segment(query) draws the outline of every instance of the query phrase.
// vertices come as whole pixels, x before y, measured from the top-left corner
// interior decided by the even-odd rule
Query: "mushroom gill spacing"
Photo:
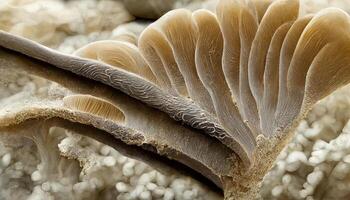
[[[108,102],[102,99],[97,98],[90,95],[71,95],[63,98],[64,105],[68,107],[69,108],[78,110],[84,112],[96,115],[104,118],[110,120],[117,122],[121,124],[124,124],[125,118],[124,113],[119,109],[115,106]]]
[[[220,0],[217,6],[216,15],[207,10],[198,10],[192,13],[186,10],[177,10],[171,11],[163,16],[144,30],[139,39],[139,48],[152,69],[164,67],[163,71],[171,80],[181,75],[190,97],[196,104],[215,118],[232,140],[223,142],[235,151],[245,161],[254,162],[254,152],[256,148],[256,136],[261,134],[268,138],[282,133],[302,118],[312,105],[349,81],[347,65],[349,42],[349,15],[338,9],[326,9],[314,15],[299,16],[299,0],[281,0],[263,4],[257,1]],[[176,64],[171,66],[177,66],[180,72],[176,74],[170,72],[164,61],[157,66],[151,61],[156,57],[163,61],[170,57],[175,58]],[[151,56],[148,49],[156,49]],[[180,97],[187,97],[178,93]],[[158,45],[165,42],[169,44]]]
[[[180,134],[184,139],[197,138],[196,142],[209,145],[211,141],[220,147],[209,147],[221,149],[219,154],[224,158],[237,154],[241,160],[234,159],[238,167],[229,166],[247,172],[255,168],[263,175],[272,164],[271,158],[268,162],[262,161],[259,152],[266,152],[264,157],[276,157],[281,148],[288,140],[295,126],[306,114],[311,106],[337,89],[349,83],[350,79],[350,20],[348,15],[340,9],[330,8],[311,15],[301,15],[299,0],[260,1],[256,0],[220,0],[215,13],[205,10],[190,11],[185,9],[172,10],[150,25],[142,32],[137,43],[108,40],[93,43],[79,49],[74,56],[63,54],[30,41],[4,32],[0,32],[0,46],[7,51],[24,55],[33,60],[71,72],[92,82],[122,93],[143,108],[135,112],[130,105],[128,111],[133,110],[134,116],[141,115],[143,120],[150,122],[154,121],[159,113],[166,114],[172,118],[174,124],[165,121],[173,126],[147,128],[141,121],[126,123],[130,127],[151,135],[156,132],[158,137],[152,136],[155,143],[166,141],[186,156],[192,156],[191,162],[183,158],[172,157],[197,170],[204,169],[210,171],[204,175],[219,183],[229,176],[235,176],[217,166],[221,162],[215,163],[205,155],[194,154],[195,147],[184,140],[181,147],[174,143],[180,141],[180,135],[165,134],[170,127],[182,127],[185,131]],[[273,145],[262,145],[260,141],[275,141]],[[234,179],[237,185],[242,185],[239,178]],[[98,97],[107,98],[105,94],[98,93]],[[246,173],[245,181],[250,178],[250,173]],[[126,121],[130,113],[124,112]],[[77,85],[77,93],[82,92]],[[144,114],[148,110],[154,114]],[[271,148],[267,151],[258,148]],[[193,163],[197,158],[200,164]],[[192,137],[184,137],[189,133]],[[242,188],[251,186],[247,184]]]
[[[51,127],[60,127],[95,139],[111,146],[126,156],[140,160],[149,164],[164,173],[180,173],[188,175],[200,180],[210,185],[214,188],[222,188],[221,176],[232,176],[233,160],[237,159],[236,154],[218,141],[213,141],[204,134],[199,134],[195,131],[176,122],[163,112],[152,108],[108,86],[65,71],[27,56],[1,48],[0,53],[0,71],[4,71],[43,78],[58,85],[49,89],[46,95],[27,92],[26,97],[0,106],[0,133],[9,132],[17,134],[24,132],[35,132],[36,124],[49,123]],[[62,97],[61,90],[66,91]]]

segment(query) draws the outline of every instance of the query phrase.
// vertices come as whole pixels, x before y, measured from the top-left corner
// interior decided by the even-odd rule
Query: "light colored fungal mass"
[[[99,116],[106,119],[121,123],[124,123],[125,119],[124,113],[112,104],[101,99],[92,96],[86,95],[70,95],[72,96],[67,96],[63,98],[64,105],[68,107],[69,108],[77,110]]]
[[[107,40],[91,43],[79,49],[72,55],[64,54],[23,38],[0,31],[0,70],[9,73],[25,73],[54,82],[62,93],[56,94],[50,90],[46,95],[31,93],[27,99],[17,99],[0,106],[0,129],[5,132],[24,133],[28,128],[41,130],[45,127],[58,127],[91,137],[111,146],[127,156],[141,160],[166,173],[180,173],[191,176],[206,184],[212,189],[223,193],[225,200],[257,199],[260,183],[282,149],[290,140],[298,123],[304,118],[314,104],[350,82],[350,18],[344,11],[334,8],[325,9],[313,14],[304,15],[298,0],[259,1],[255,0],[219,0],[215,12],[202,9],[194,11],[179,9],[169,11],[147,27],[135,42],[136,35],[127,33],[116,40]],[[0,78],[6,79],[6,73],[0,73]],[[43,138],[39,143],[44,146],[47,141]],[[119,190],[123,190],[124,186],[118,185]]]

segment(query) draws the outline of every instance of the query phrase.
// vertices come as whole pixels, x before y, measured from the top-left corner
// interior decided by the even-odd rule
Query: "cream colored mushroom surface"
[[[131,147],[143,152],[149,152],[169,161],[164,163],[163,169],[167,168],[172,161],[206,178],[223,190],[225,199],[252,199],[256,197],[259,184],[278,154],[291,138],[294,128],[315,103],[350,82],[350,18],[343,10],[332,8],[326,9],[312,15],[301,16],[299,0],[260,1],[220,0],[215,13],[205,10],[190,11],[183,9],[174,10],[167,13],[144,30],[136,43],[125,40],[95,42],[77,50],[73,56],[60,53],[23,38],[0,32],[0,67],[6,70],[23,71],[55,82],[72,92],[56,100],[33,98],[33,102],[8,112],[1,112],[2,122],[0,126],[5,130],[12,130],[29,120],[51,118],[78,127],[92,126],[103,135],[113,136],[124,149]],[[146,160],[139,153],[136,158]],[[163,163],[154,159],[149,163]],[[90,133],[90,137],[103,137]]]

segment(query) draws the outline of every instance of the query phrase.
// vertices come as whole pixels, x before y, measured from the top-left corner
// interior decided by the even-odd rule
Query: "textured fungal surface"
[[[24,74],[49,82],[54,86],[43,92],[31,92],[24,98],[8,99],[0,103],[0,130],[8,135],[22,135],[37,143],[42,159],[48,160],[41,173],[45,178],[54,173],[56,164],[44,148],[51,141],[48,136],[52,128],[58,128],[90,137],[111,146],[126,156],[143,161],[165,173],[179,173],[190,176],[204,183],[219,195],[222,191],[225,199],[252,199],[257,197],[260,183],[282,149],[290,140],[298,124],[307,114],[313,105],[350,81],[349,59],[350,51],[350,18],[343,10],[330,8],[306,15],[299,0],[256,1],[219,0],[214,12],[202,9],[192,11],[181,9],[169,11],[144,29],[139,36],[131,32],[119,32],[115,39],[94,42],[80,48],[70,55],[43,46],[30,40],[0,31],[0,77],[2,82],[10,82]],[[38,134],[27,134],[29,128],[38,130]],[[123,191],[126,186],[119,183],[117,190]],[[80,155],[70,155],[68,149],[66,156],[74,158]],[[306,188],[301,197],[309,194]]]

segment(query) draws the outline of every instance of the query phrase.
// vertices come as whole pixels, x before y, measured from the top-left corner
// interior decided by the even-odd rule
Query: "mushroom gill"
[[[128,42],[118,41],[98,41],[89,44],[73,53],[76,54],[74,55],[81,57],[98,60],[107,64],[118,67],[127,71],[138,75],[150,81],[154,82],[155,78],[152,72],[139,53],[135,45]]]
[[[63,98],[64,105],[68,107],[69,108],[78,110],[84,112],[94,114],[103,118],[117,122],[121,124],[123,124],[125,120],[125,117],[122,111],[117,108],[110,103],[98,98],[88,95],[71,95]]]
[[[228,176],[232,176],[232,168],[237,157],[235,153],[217,141],[213,141],[205,135],[197,133],[193,130],[174,121],[164,113],[145,105],[110,87],[65,71],[45,63],[40,62],[29,57],[1,49],[0,58],[1,62],[0,69],[12,73],[24,73],[34,76],[38,76],[59,84],[58,88],[54,88],[48,92],[47,96],[32,95],[15,102],[4,104],[0,107],[0,129],[5,131],[9,129],[15,132],[22,130],[23,124],[38,119],[40,124],[44,119],[61,122],[51,126],[57,126],[63,123],[62,128],[67,128],[75,132],[94,138],[115,148],[126,156],[138,159],[147,163],[163,172],[168,173],[175,170],[201,180],[215,188],[222,188],[220,177],[223,173]],[[69,89],[65,94],[57,96],[54,92],[60,88]],[[90,127],[91,131],[84,130]],[[82,126],[84,131],[80,130]],[[189,144],[197,144],[192,146]]]
[[[182,9],[170,11],[145,29],[140,36],[137,45],[119,41],[104,41],[90,44],[77,51],[76,55],[84,58],[62,54],[25,39],[0,31],[0,45],[2,49],[0,60],[5,65],[11,65],[25,71],[31,71],[18,61],[30,60],[40,66],[34,74],[59,83],[78,94],[97,96],[79,99],[100,104],[97,113],[106,109],[112,113],[121,111],[125,116],[125,127],[133,133],[136,132],[146,139],[148,148],[139,143],[143,148],[184,164],[205,176],[224,190],[226,199],[251,199],[256,193],[258,184],[272,164],[277,155],[289,140],[297,123],[306,115],[311,106],[337,89],[349,83],[350,79],[349,61],[350,39],[350,19],[346,13],[338,9],[326,9],[314,15],[300,16],[299,0],[289,0],[263,1],[219,0],[215,14],[205,10],[190,11]],[[43,65],[54,71],[60,68],[60,73],[65,73],[80,77],[63,81],[51,74],[42,73]],[[110,92],[118,91],[123,100],[97,90],[89,91],[87,86],[90,82]],[[84,107],[84,112],[92,114],[79,122],[92,118],[96,110]],[[114,135],[115,130],[106,130],[98,123],[92,126]],[[107,116],[98,114],[100,118],[109,118],[111,114]],[[66,82],[77,83],[71,85]]]

